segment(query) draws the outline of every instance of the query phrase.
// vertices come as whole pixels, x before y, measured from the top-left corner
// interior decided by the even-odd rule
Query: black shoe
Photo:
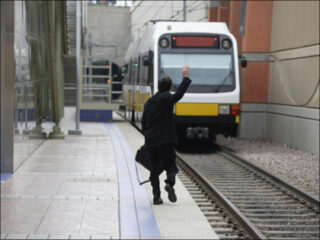
[[[154,205],[158,205],[163,204],[163,199],[162,201],[161,197],[157,198],[155,198],[153,199],[153,203]]]
[[[166,183],[165,189],[168,193],[168,199],[172,202],[176,202],[177,200],[177,199],[174,189],[171,185],[167,184]]]

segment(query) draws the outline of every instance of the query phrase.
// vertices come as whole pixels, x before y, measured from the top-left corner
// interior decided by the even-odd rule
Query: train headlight
[[[219,114],[223,114],[226,115],[230,114],[230,106],[228,105],[219,105]]]
[[[161,38],[159,42],[161,48],[167,48],[169,44],[169,42],[167,38]]]
[[[222,42],[222,46],[224,49],[228,49],[231,48],[231,44],[232,45],[230,40],[228,39],[224,39]]]

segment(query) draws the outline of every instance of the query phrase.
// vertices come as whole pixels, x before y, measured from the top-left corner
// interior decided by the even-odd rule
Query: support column
[[[242,53],[242,37],[240,34],[240,18],[241,10],[240,12],[241,5],[241,1],[232,1],[231,3],[231,7],[229,23],[229,28],[231,33],[233,34],[237,41],[238,50],[238,54],[241,55]]]
[[[64,39],[63,32],[64,32],[63,27],[63,2],[55,1],[47,1],[43,3],[43,8],[45,15],[45,24],[46,46],[47,53],[48,71],[48,76],[50,85],[51,97],[52,120],[56,124],[53,128],[50,134],[50,138],[60,139],[64,139],[64,134],[61,130],[59,125],[60,121],[63,116],[64,112],[64,103],[63,98],[64,96],[63,91],[64,93],[63,85],[64,87],[63,64],[63,50],[65,49],[63,39]]]
[[[1,11],[0,15],[1,19],[1,85],[1,110],[0,121],[1,125],[0,130],[0,148],[1,173],[13,173],[14,169],[14,157],[13,153],[14,127],[14,83],[15,75],[14,44],[14,1],[0,1],[1,7]]]
[[[218,21],[221,22],[225,22],[229,28],[229,24],[230,8],[230,2],[228,1],[224,2],[222,0],[219,4],[218,17]]]
[[[211,22],[217,22],[218,20],[218,13],[219,1],[210,1],[209,5],[208,16],[208,21]]]
[[[247,68],[241,68],[240,72],[241,80],[241,104],[242,116],[240,121],[239,136],[242,138],[247,138],[251,139],[258,138],[265,138],[266,134],[266,124],[265,105],[268,101],[269,69],[269,64],[267,56],[269,55],[271,43],[272,17],[273,1],[245,1],[244,33],[241,44],[242,44],[242,55],[245,56],[248,62]]]
[[[273,1],[247,1],[245,25],[245,32],[242,41],[242,49],[243,55],[247,57],[248,63],[248,67],[242,70],[243,77],[242,86],[241,102],[260,103],[266,103],[268,100],[268,90],[269,68],[269,63],[264,60],[264,54],[270,52],[272,23],[272,13]]]

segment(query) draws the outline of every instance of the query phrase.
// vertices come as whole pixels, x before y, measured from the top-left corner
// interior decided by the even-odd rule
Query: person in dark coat
[[[168,197],[171,202],[176,202],[177,198],[173,187],[175,183],[175,177],[178,172],[178,169],[175,162],[175,150],[174,148],[177,143],[177,135],[173,115],[174,104],[180,100],[183,96],[191,82],[189,78],[189,67],[187,65],[182,68],[183,79],[176,92],[173,94],[169,93],[173,81],[168,77],[163,77],[158,82],[158,92],[147,101],[144,107],[144,110],[142,118],[142,131],[145,137],[145,146],[148,152],[149,157],[151,161],[150,179],[153,190],[153,204],[162,204],[161,193],[160,189],[159,176],[164,169],[167,175],[165,190],[168,192]]]

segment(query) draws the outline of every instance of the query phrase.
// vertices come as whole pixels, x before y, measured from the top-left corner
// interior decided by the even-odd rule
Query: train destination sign
[[[188,47],[203,48],[219,48],[219,40],[218,36],[182,36],[178,35],[180,36],[172,36],[172,47],[175,48],[184,48]]]

